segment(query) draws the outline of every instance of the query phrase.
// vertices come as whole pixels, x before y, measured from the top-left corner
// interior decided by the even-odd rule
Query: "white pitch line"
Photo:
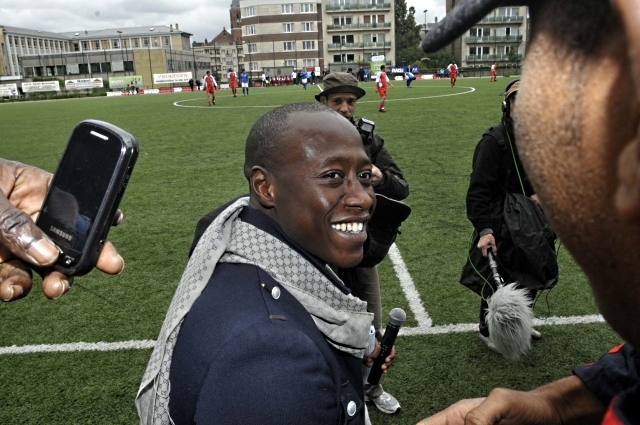
[[[0,355],[13,354],[23,354],[49,352],[67,352],[90,351],[110,351],[140,349],[149,349],[155,347],[155,341],[151,340],[129,340],[131,341],[113,342],[98,342],[94,343],[80,342],[60,344],[46,344],[18,346],[0,347]]]
[[[402,289],[409,303],[409,306],[415,317],[418,323],[418,328],[427,328],[432,326],[432,321],[428,314],[424,308],[422,301],[409,272],[395,243],[391,247],[388,254],[400,283]]]

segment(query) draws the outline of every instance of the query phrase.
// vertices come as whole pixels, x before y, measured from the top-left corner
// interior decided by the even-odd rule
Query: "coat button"
[[[356,404],[354,401],[350,401],[347,406],[347,411],[348,415],[352,417],[353,416],[355,415],[357,408]]]
[[[276,286],[271,290],[271,294],[274,299],[276,300],[280,298],[281,293],[280,288]]]

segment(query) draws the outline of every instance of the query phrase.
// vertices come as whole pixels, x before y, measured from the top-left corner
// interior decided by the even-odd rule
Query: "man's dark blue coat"
[[[170,413],[175,424],[347,424],[363,424],[364,420],[362,360],[334,349],[325,339],[304,307],[285,289],[261,269],[252,265],[220,263],[216,268],[207,286],[186,317],[180,331],[173,355],[170,373]],[[325,265],[297,247],[283,235],[277,224],[255,209],[245,208],[239,218],[288,243],[323,271]],[[262,282],[269,288],[280,287],[281,296],[276,300]],[[349,290],[330,274],[324,274],[347,294]],[[211,222],[211,215],[201,220]]]

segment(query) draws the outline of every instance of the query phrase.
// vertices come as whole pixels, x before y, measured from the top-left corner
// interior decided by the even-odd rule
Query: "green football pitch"
[[[140,156],[121,206],[126,220],[109,234],[127,263],[123,274],[109,278],[95,271],[76,280],[70,293],[55,302],[44,298],[37,282],[29,297],[12,303],[0,303],[0,424],[137,424],[134,398],[155,339],[186,262],[196,221],[209,211],[249,189],[242,173],[245,137],[258,117],[278,105],[313,100],[318,86],[251,88],[249,96],[232,98],[229,90],[217,91],[216,106],[207,107],[203,92],[26,102],[0,103],[0,157],[34,165],[53,172],[72,128],[83,119],[101,119],[131,132],[140,144]],[[402,412],[389,417],[370,407],[373,424],[412,424],[462,398],[482,396],[498,386],[527,390],[570,373],[572,367],[592,361],[621,340],[600,320],[585,278],[566,250],[560,249],[560,282],[556,288],[541,295],[534,308],[543,337],[527,356],[514,363],[488,350],[477,338],[478,297],[457,282],[466,257],[472,227],[465,216],[465,199],[474,148],[484,130],[499,121],[501,96],[508,79],[499,79],[496,85],[485,79],[461,78],[453,89],[447,80],[414,81],[410,90],[400,80],[388,92],[385,115],[377,112],[378,99],[372,82],[363,84],[368,94],[359,101],[356,116],[372,119],[409,183],[412,192],[406,201],[413,209],[391,254],[380,266],[384,313],[401,306],[409,317],[397,342],[398,356],[383,386],[401,402]]]

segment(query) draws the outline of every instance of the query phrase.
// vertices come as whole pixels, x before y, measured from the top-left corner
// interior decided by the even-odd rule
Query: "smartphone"
[[[138,143],[132,135],[121,129],[108,123],[95,120],[86,120],[79,123],[73,130],[53,178],[36,223],[61,249],[61,253],[53,268],[69,276],[78,276],[86,274],[95,266],[100,252],[114,219],[138,155]]]

